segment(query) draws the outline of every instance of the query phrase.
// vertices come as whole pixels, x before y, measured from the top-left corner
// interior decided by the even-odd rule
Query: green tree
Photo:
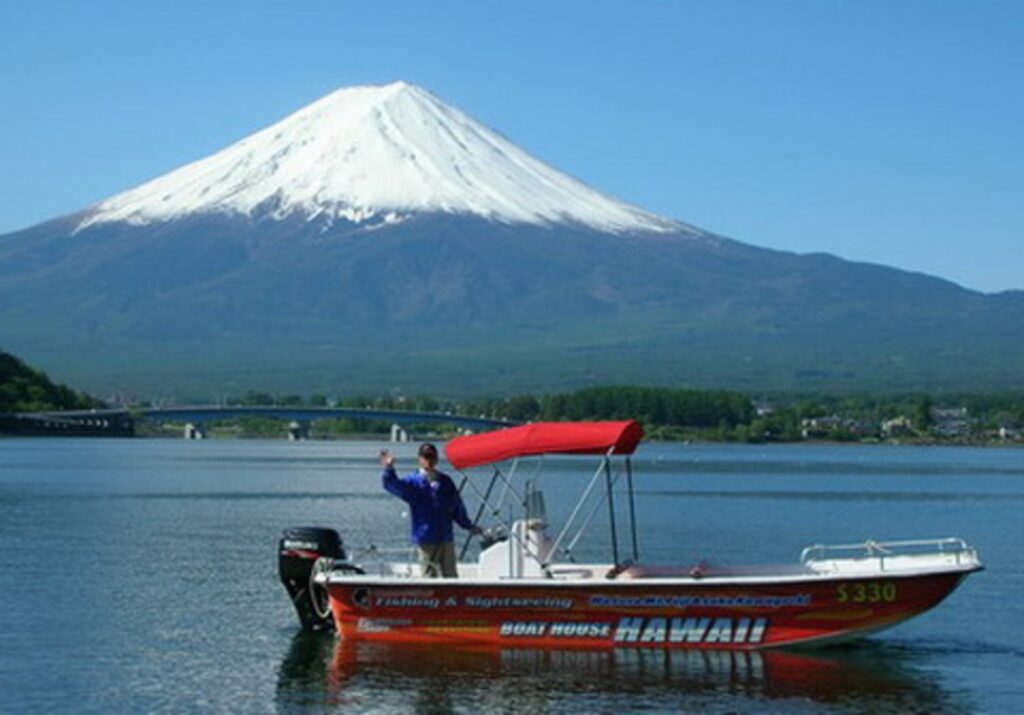
[[[274,397],[268,393],[254,391],[250,390],[241,399],[241,404],[245,406],[270,406],[274,405]]]
[[[513,397],[508,400],[503,410],[503,415],[506,419],[523,422],[536,420],[541,413],[541,405],[537,398],[531,395]]]
[[[31,367],[10,353],[0,351],[0,412],[41,411],[83,409],[103,407],[104,403],[98,399],[77,392],[65,385],[53,383],[45,373]]]
[[[929,431],[933,424],[933,417],[932,413],[934,405],[931,397],[926,395],[919,398],[914,407],[913,423],[918,432],[925,433]]]

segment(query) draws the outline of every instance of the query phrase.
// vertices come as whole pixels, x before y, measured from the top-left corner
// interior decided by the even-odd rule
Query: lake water
[[[381,492],[375,458],[379,442],[316,442],[0,439],[0,711],[9,712],[480,712],[703,712],[1000,713],[1024,711],[1024,526],[1024,451],[1005,449],[644,444],[635,459],[642,560],[649,562],[794,562],[805,544],[957,535],[980,548],[986,566],[933,612],[850,647],[788,653],[484,651],[337,644],[333,635],[302,635],[276,572],[276,542],[286,526],[321,524],[338,528],[350,549],[406,547],[404,504]],[[592,460],[557,458],[544,464],[549,517],[557,525],[595,466]],[[579,555],[602,559],[608,546],[602,511]],[[400,465],[411,467],[414,445],[399,446]]]

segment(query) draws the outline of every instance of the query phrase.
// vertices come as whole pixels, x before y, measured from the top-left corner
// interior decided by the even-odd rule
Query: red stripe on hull
[[[331,583],[329,589],[335,621],[343,637],[386,641],[481,644],[551,648],[605,648],[609,647],[751,649],[846,639],[887,628],[933,607],[954,590],[966,573],[957,572],[908,577],[851,578],[770,585],[689,584],[676,586],[596,582],[567,587],[540,585],[481,585],[443,580],[384,585],[367,579]]]

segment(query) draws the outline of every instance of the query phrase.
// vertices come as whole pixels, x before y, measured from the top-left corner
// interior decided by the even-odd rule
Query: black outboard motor
[[[335,560],[344,560],[346,556],[339,533],[333,529],[318,527],[296,527],[285,529],[279,545],[279,575],[293,602],[304,630],[322,630],[334,627],[326,587],[314,583],[312,578],[315,572],[332,569]]]

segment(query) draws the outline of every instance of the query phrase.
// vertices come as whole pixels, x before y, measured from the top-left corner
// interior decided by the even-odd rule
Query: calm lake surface
[[[349,548],[402,548],[408,543],[404,504],[381,492],[375,458],[380,442],[316,442],[0,439],[0,711],[7,712],[504,712],[997,713],[1024,712],[1024,450],[963,448],[643,445],[635,459],[642,560],[649,562],[794,562],[806,544],[958,535],[979,548],[988,570],[973,576],[938,609],[874,638],[843,648],[761,654],[631,651],[572,652],[516,650],[476,652],[338,644],[333,635],[303,635],[277,575],[276,544],[283,527],[314,524],[337,527]],[[543,479],[551,522],[559,524],[596,465],[591,459],[547,459]],[[601,559],[608,551],[607,534],[598,519],[578,555]],[[414,445],[400,445],[400,466],[411,467]]]

